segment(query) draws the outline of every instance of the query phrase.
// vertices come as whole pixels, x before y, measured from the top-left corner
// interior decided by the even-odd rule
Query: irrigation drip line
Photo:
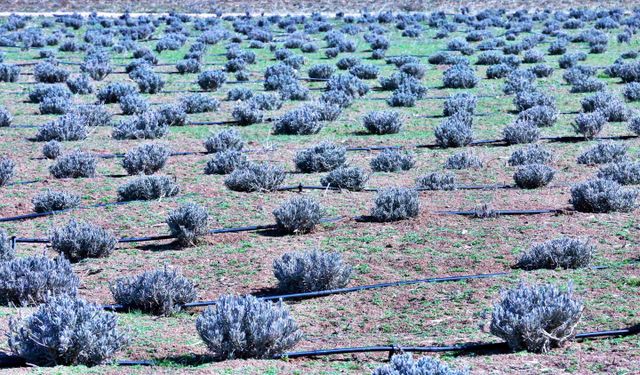
[[[365,285],[346,288],[331,289],[318,291],[286,294],[269,296],[257,296],[257,298],[268,301],[289,300],[298,300],[314,298],[338,294],[343,294],[367,290],[409,285],[425,283],[433,283],[454,282],[477,279],[481,279],[501,277],[510,275],[510,272],[500,272],[497,273],[439,277],[435,277],[422,279],[405,280]],[[182,304],[178,305],[185,308],[202,307],[211,306],[217,304],[216,300],[206,300]],[[113,311],[126,311],[126,306],[119,304],[110,304],[101,306],[106,310]]]
[[[20,185],[24,185],[36,183],[43,181],[46,181],[42,179],[33,179],[35,180],[30,180],[14,182],[6,184],[5,186]]]
[[[26,220],[49,216],[60,214],[72,211],[76,209],[87,209],[107,207],[114,206],[118,206],[125,205],[137,202],[145,202],[145,200],[132,200],[128,201],[120,201],[114,202],[100,203],[92,205],[85,205],[67,209],[50,211],[38,213],[33,213],[25,214],[9,217],[1,217],[0,222],[8,222]]]
[[[492,115],[501,114],[504,112],[498,111],[493,111],[495,112],[476,113],[472,114],[472,116],[477,117],[491,116]],[[450,117],[443,114],[439,114],[435,115],[423,115],[415,116],[415,118],[437,118],[435,119],[442,118],[446,118]]]
[[[239,227],[212,229],[207,231],[207,234],[216,234],[233,233],[266,230],[276,230],[279,228],[277,224],[271,224],[267,225],[260,225]],[[157,235],[155,236],[133,237],[123,237],[117,240],[118,243],[147,242],[157,241],[178,238],[174,235]],[[35,238],[19,237],[13,236],[10,240],[14,249],[16,243],[40,243],[45,244],[50,243],[50,240],[46,238]],[[324,218],[319,221],[322,223],[335,222],[344,219],[344,217],[340,216],[338,217],[328,218]]]
[[[493,343],[467,343],[444,346],[397,346],[399,345],[353,347],[291,352],[274,355],[272,359],[285,359],[322,356],[343,354],[381,352],[388,352],[390,356],[397,353],[408,352],[427,353],[450,352],[473,352],[500,351],[506,351],[510,349],[506,342],[497,342]],[[640,333],[640,324],[627,328],[612,330],[580,333],[575,336],[575,340],[583,340],[607,337],[611,337],[632,336]]]
[[[445,215],[454,215],[471,216],[484,217],[501,216],[524,215],[531,215],[551,213],[562,213],[566,210],[558,209],[540,209],[538,210],[491,210],[487,211],[479,210],[443,211],[435,211],[436,214]]]
[[[301,300],[340,294],[345,294],[359,291],[420,284],[427,283],[436,283],[453,282],[504,277],[515,274],[511,271],[509,272],[501,272],[481,274],[477,274],[453,276],[435,277],[420,279],[403,280],[391,282],[387,282],[344,288],[330,289],[318,291],[284,294],[280,295],[262,296],[254,294],[256,298],[268,301],[289,300]],[[203,307],[210,306],[217,304],[216,300],[205,300],[203,301],[198,301],[181,304],[178,305],[185,308]],[[127,306],[120,304],[108,304],[101,307],[109,311],[127,311]],[[595,270],[601,270],[613,268],[612,266],[593,266],[588,269]],[[510,268],[518,268],[514,266]]]
[[[355,192],[377,192],[383,188],[365,188],[358,190],[345,189],[343,188],[332,186],[317,186],[300,184],[298,185],[293,185],[283,186],[276,189],[278,191],[294,191],[301,192],[305,190],[322,190],[343,191],[345,190]],[[484,190],[507,189],[513,189],[518,188],[514,185],[500,184],[495,184],[493,185],[455,185],[454,190]],[[415,190],[423,192],[426,191],[435,191],[434,189],[422,188],[415,188]]]
[[[622,136],[617,136],[595,137],[590,139],[583,136],[569,136],[547,137],[540,137],[541,140],[545,140],[551,143],[559,142],[573,143],[578,142],[598,140],[624,140],[638,138],[640,135],[620,135]]]

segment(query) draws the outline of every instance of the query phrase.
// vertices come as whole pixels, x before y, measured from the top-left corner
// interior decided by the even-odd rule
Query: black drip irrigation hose
[[[0,222],[8,222],[26,220],[49,216],[60,214],[72,211],[76,209],[87,209],[107,207],[114,206],[118,206],[125,205],[138,202],[144,202],[147,200],[132,200],[128,201],[120,201],[114,202],[100,203],[92,205],[87,205],[61,210],[50,211],[38,213],[32,213],[20,215],[9,217],[1,217]]]
[[[273,355],[270,359],[277,360],[285,360],[298,358],[328,356],[333,355],[382,352],[387,353],[389,358],[395,354],[399,354],[407,352],[418,353],[437,353],[450,352],[469,353],[492,352],[505,352],[509,351],[509,345],[505,342],[494,342],[492,343],[466,343],[450,345],[434,346],[409,346],[393,345],[375,346],[349,347],[291,352]],[[613,337],[623,337],[636,335],[640,333],[640,324],[626,328],[611,330],[578,333],[574,338],[579,341]],[[25,367],[28,365],[25,359],[18,356],[8,355],[0,356],[0,368],[10,368]],[[123,360],[114,363],[119,366],[157,366],[156,362],[152,360]]]
[[[267,230],[276,230],[280,228],[275,224],[270,224],[268,225],[260,225],[239,227],[212,229],[207,231],[207,234],[220,234]],[[149,242],[178,238],[177,236],[171,235],[158,235],[154,236],[134,237],[123,237],[117,240],[118,243]],[[17,243],[34,243],[47,244],[51,242],[48,238],[35,238],[15,237],[10,238],[13,249]],[[326,223],[335,222],[344,219],[341,215],[340,217],[324,218],[319,221],[322,223]]]
[[[504,277],[513,275],[513,272],[497,272],[495,273],[477,274],[453,276],[435,277],[422,279],[402,280],[398,281],[364,285],[352,287],[332,289],[317,291],[266,296],[254,295],[259,299],[268,301],[291,300],[302,300],[328,296],[331,295],[344,294],[368,290],[428,283],[438,283],[453,282]],[[216,300],[204,300],[180,304],[181,307],[186,308],[205,307],[217,304]],[[101,306],[104,310],[121,312],[128,311],[127,306],[120,304],[109,304]],[[601,270],[613,268],[610,266],[591,266],[590,270]],[[510,268],[519,268],[515,265]]]
[[[333,289],[318,291],[268,296],[258,296],[257,298],[268,301],[289,300],[301,300],[327,296],[331,295],[351,293],[366,290],[411,285],[425,283],[433,283],[454,282],[477,279],[483,279],[501,277],[510,275],[510,272],[500,272],[498,273],[454,276],[438,277],[410,280],[404,280],[392,282],[365,285],[353,287]],[[186,308],[203,307],[215,305],[217,300],[206,300],[204,301],[199,301],[182,304],[180,306]],[[102,305],[103,309],[111,311],[126,311],[126,306],[119,304]]]
[[[383,188],[365,188],[358,190],[354,190],[331,186],[318,186],[298,184],[299,185],[294,185],[282,186],[276,189],[276,191],[294,191],[301,192],[305,190],[322,190],[341,191],[364,192],[377,192]],[[516,185],[498,184],[492,185],[455,185],[454,190],[484,190],[507,189],[516,189]],[[421,192],[432,191],[437,191],[437,190],[418,187],[414,189]],[[442,191],[446,190],[438,190]]]
[[[40,179],[36,179],[32,180],[20,181],[9,183],[3,186],[8,186],[23,185],[32,184],[44,181],[46,180]]]
[[[492,210],[484,211],[480,209],[479,210],[441,211],[435,211],[436,214],[445,215],[457,215],[466,216],[483,217],[504,216],[527,215],[547,214],[548,213],[560,214],[567,211],[560,209],[549,209],[527,210]]]
[[[471,116],[478,117],[483,117],[495,115],[504,113],[500,111],[493,111],[495,112],[475,113]],[[446,118],[450,117],[443,114],[438,114],[436,115],[425,115],[415,116],[415,118],[427,118],[431,119],[435,118],[436,119],[442,118]]]
[[[476,352],[499,351],[508,351],[510,346],[505,342],[497,342],[493,343],[467,343],[444,346],[396,346],[398,345],[355,347],[328,349],[292,352],[274,355],[272,359],[287,359],[307,357],[313,357],[344,354],[380,352],[388,352],[390,356],[399,353],[405,352],[428,353],[451,352]],[[575,340],[584,340],[608,337],[619,337],[636,335],[640,333],[640,324],[627,328],[612,330],[580,333],[575,336]]]

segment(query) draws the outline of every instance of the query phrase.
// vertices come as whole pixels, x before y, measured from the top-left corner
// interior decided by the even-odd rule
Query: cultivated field
[[[356,16],[192,17],[182,15],[108,18],[98,17],[6,17],[0,20],[0,227],[1,329],[10,336],[9,319],[31,315],[43,301],[76,289],[53,278],[69,268],[35,270],[12,258],[10,239],[14,235],[15,258],[67,256],[79,281],[77,297],[99,305],[119,303],[109,289],[116,279],[166,267],[181,271],[198,293],[182,302],[215,300],[224,295],[271,295],[437,277],[505,273],[485,278],[389,287],[284,301],[301,335],[275,353],[381,345],[424,347],[506,341],[491,333],[492,314],[503,293],[520,285],[554,284],[583,303],[560,343],[547,330],[554,320],[546,314],[533,333],[552,345],[541,353],[506,345],[488,350],[427,353],[451,367],[479,374],[606,373],[640,373],[640,339],[635,334],[577,341],[574,334],[628,328],[640,325],[640,244],[635,185],[640,184],[640,63],[638,59],[640,12],[583,9],[569,12],[375,13]],[[389,351],[295,358],[221,360],[203,343],[195,324],[205,307],[180,308],[163,300],[173,308],[164,316],[121,306],[116,313],[118,329],[129,338],[90,368],[82,365],[37,370],[43,373],[148,373],[299,374],[370,373],[387,362]],[[307,258],[312,281],[284,291],[274,275],[274,261],[289,253],[315,249],[336,254],[328,264]],[[141,178],[138,173],[162,177],[176,186],[144,201],[123,196],[121,186]],[[33,199],[49,189],[70,193],[80,200],[36,218],[2,219],[34,212]],[[557,250],[547,243],[542,261],[526,270],[512,267],[531,246],[563,237],[580,240]],[[255,192],[238,176],[255,165],[281,167],[280,180],[267,187],[264,175],[257,174]],[[335,168],[363,178],[359,187],[339,189],[322,181]],[[245,144],[241,148],[217,139],[228,151],[206,149],[204,141],[232,128]],[[184,98],[198,94],[215,101],[204,111],[189,110]],[[296,196],[312,199],[283,210],[293,219],[274,217],[274,211]],[[157,279],[145,287],[150,306],[163,296]],[[71,219],[107,230],[64,231]],[[533,149],[546,156],[517,163],[512,154]],[[190,202],[196,204],[187,214],[165,223],[171,212]],[[351,277],[335,281],[337,253]],[[300,151],[328,141],[327,151],[308,156]],[[553,312],[566,311],[566,303],[540,298]],[[112,241],[169,234],[175,238],[146,241]],[[120,360],[148,361],[151,366],[118,367]],[[210,233],[205,230],[265,225],[229,233]],[[3,340],[2,352],[29,356]],[[374,210],[377,196],[386,194],[388,205]],[[462,155],[480,160],[467,166],[455,158]],[[15,367],[7,371],[26,374],[34,369]],[[70,363],[90,363],[66,354]],[[383,188],[406,187],[393,195]],[[137,184],[134,192],[154,190]],[[61,358],[39,364],[64,364]],[[137,146],[155,144],[153,152]],[[37,342],[36,347],[61,345]],[[52,155],[42,156],[45,144]],[[596,157],[583,156],[594,148]]]

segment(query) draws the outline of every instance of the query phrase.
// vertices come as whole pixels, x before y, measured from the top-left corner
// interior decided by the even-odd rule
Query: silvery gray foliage
[[[308,71],[309,78],[322,79],[327,79],[331,77],[335,73],[335,69],[332,65],[328,64],[318,64],[310,67]]]
[[[39,193],[31,200],[34,207],[34,211],[37,213],[56,211],[79,207],[81,201],[79,196],[65,191],[48,189]]]
[[[128,308],[150,313],[155,315],[170,316],[180,311],[183,304],[194,301],[197,295],[193,282],[184,276],[177,270],[165,266],[164,268],[145,272],[139,275],[119,278],[109,285],[110,290],[116,302]]]
[[[284,100],[301,101],[305,101],[309,99],[310,90],[298,81],[296,80],[289,83],[282,85],[278,90],[281,99]]]
[[[123,115],[131,115],[143,113],[149,109],[149,104],[145,98],[138,94],[131,94],[120,98],[119,105]]]
[[[182,205],[178,208],[170,212],[166,220],[171,235],[176,237],[177,241],[183,246],[191,246],[195,245],[199,242],[199,238],[207,233],[207,229],[209,217],[206,208],[193,203],[187,203]]]
[[[381,110],[383,111],[373,111],[366,114],[362,119],[363,126],[366,128],[369,133],[378,135],[389,134],[396,134],[402,129],[402,123],[399,112],[395,111]]]
[[[63,256],[52,259],[45,256],[31,256],[22,258],[8,259],[0,263],[0,304],[5,306],[9,305],[26,306],[41,303],[53,296],[64,295],[75,297],[79,284],[79,279],[73,272],[71,265]]]
[[[208,175],[213,174],[219,174],[223,175],[231,173],[236,169],[244,167],[248,162],[246,155],[239,151],[233,150],[215,152],[211,159],[208,160],[203,172]]]
[[[147,111],[133,117],[131,119],[122,121],[115,125],[112,132],[112,137],[117,140],[123,140],[127,139],[131,140],[136,139],[156,139],[165,136],[169,130],[169,125],[165,122],[161,122],[161,117],[157,111]]]
[[[359,64],[354,66],[349,69],[349,73],[361,79],[365,80],[376,79],[380,71],[376,65],[370,64]]]
[[[461,147],[470,144],[473,140],[473,133],[471,117],[463,113],[458,113],[447,118],[438,125],[435,130],[436,143],[441,147],[445,148],[452,147]]]
[[[460,370],[452,368],[433,357],[425,356],[415,360],[411,354],[396,354],[391,357],[389,364],[383,365],[374,370],[372,375],[467,375],[470,373],[466,370]]]
[[[336,121],[342,112],[342,108],[338,105],[325,102],[321,101],[317,101],[309,104],[312,110],[317,111],[320,121]]]
[[[53,160],[54,160],[59,157],[62,153],[62,146],[59,142],[55,140],[51,140],[43,145],[42,152],[43,156],[48,159]]]
[[[225,72],[221,70],[215,70],[211,71],[205,71],[199,74],[197,79],[198,83],[202,90],[209,91],[216,91],[225,83],[227,78]]]
[[[502,63],[498,63],[500,64],[495,64],[488,67],[486,71],[486,75],[487,79],[498,79],[505,78],[514,68],[508,64]]]
[[[507,76],[503,89],[504,94],[508,95],[513,94],[524,91],[535,91],[534,84],[536,77],[534,73],[528,70],[515,69]]]
[[[587,139],[591,139],[600,133],[606,124],[607,120],[604,115],[601,111],[594,111],[596,112],[578,114],[574,121],[573,127],[575,132],[582,135]]]
[[[119,201],[144,200],[151,200],[176,196],[181,190],[174,180],[167,176],[159,176],[153,175],[151,176],[139,176],[119,186],[117,192]]]
[[[313,198],[302,196],[289,199],[273,211],[277,226],[283,232],[294,234],[299,234],[311,232],[320,221],[322,217],[322,210],[320,205]]]
[[[273,191],[281,185],[285,178],[285,173],[283,167],[271,165],[264,163],[250,163],[240,168],[236,169],[227,176],[224,181],[225,185],[231,190],[245,192],[260,192]]]
[[[554,269],[558,268],[569,269],[583,268],[589,266],[594,256],[596,249],[588,240],[585,240],[563,236],[555,239],[533,245],[528,251],[522,253],[518,259],[514,267],[527,270],[544,269]]]
[[[357,98],[365,95],[370,89],[369,85],[368,85],[360,79],[350,74],[336,74],[331,77],[327,82],[326,87],[326,91],[341,91],[345,93],[349,96],[353,98]]]
[[[82,63],[80,66],[80,70],[85,73],[89,74],[90,77],[96,81],[100,81],[107,77],[111,73],[114,71],[109,61],[102,61],[99,59],[94,58],[90,58]]]
[[[537,64],[537,65],[530,67],[528,70],[532,72],[538,78],[544,78],[549,77],[553,74],[554,70],[555,69],[546,64]]]
[[[215,307],[208,307],[196,321],[196,329],[213,357],[218,360],[231,359],[268,358],[292,348],[303,337],[297,325],[289,313],[288,307],[281,301],[276,303],[260,300],[252,296],[234,296],[228,295],[218,298]]]
[[[252,98],[254,94],[252,90],[248,88],[244,87],[234,87],[227,92],[227,100],[234,101],[244,101]]]
[[[601,142],[581,154],[577,158],[577,163],[580,164],[592,165],[626,161],[627,159],[627,146],[621,143],[607,142]]]
[[[371,160],[370,165],[373,171],[380,172],[392,172],[405,171],[410,169],[415,165],[414,154],[408,151],[403,152],[393,149],[385,149],[377,155]]]
[[[320,182],[322,186],[358,191],[363,190],[370,176],[361,168],[357,167],[341,166],[329,172],[326,176],[322,177]]]
[[[278,281],[278,288],[285,293],[295,293],[335,289],[344,287],[348,284],[352,271],[352,267],[344,262],[341,255],[336,252],[326,252],[315,249],[310,251],[285,253],[281,258],[277,259],[273,262],[274,275]]]
[[[247,102],[241,103],[235,106],[232,112],[232,116],[237,123],[241,126],[245,126],[263,122],[264,114],[262,110],[259,109],[257,105],[250,101]]]
[[[187,121],[187,114],[184,109],[180,104],[168,104],[159,107],[157,111],[159,116],[159,122],[168,126],[182,126],[186,125]]]
[[[250,100],[250,102],[260,110],[273,110],[282,108],[283,102],[277,95],[268,93],[254,94]]]
[[[317,134],[323,127],[322,118],[320,112],[315,107],[307,105],[303,105],[287,112],[278,119],[274,124],[272,130],[273,134],[278,135],[306,135]]]
[[[543,164],[526,164],[519,167],[518,168],[513,177],[516,184],[519,188],[528,189],[534,189],[548,185],[555,175],[555,170],[552,168]]]
[[[208,96],[204,94],[196,93],[198,94],[192,94],[181,98],[180,102],[183,107],[188,114],[208,112],[215,111],[219,109],[220,103],[217,99]]]
[[[633,117],[629,122],[628,129],[636,135],[640,135],[640,117]]]
[[[10,238],[6,231],[0,228],[0,263],[3,262],[9,261],[15,258],[15,249],[12,247]]]
[[[120,109],[124,115],[136,115],[146,111],[149,109],[149,104],[145,98],[138,94],[133,94],[131,95],[127,95],[120,98]]]
[[[0,82],[17,82],[20,74],[20,67],[15,65],[0,63]]]
[[[177,70],[180,74],[193,73],[199,73],[201,69],[201,65],[199,61],[196,59],[185,59],[180,61],[176,64],[176,68]]]
[[[87,139],[88,134],[88,129],[86,124],[83,120],[83,118],[72,112],[58,118],[39,127],[34,139],[39,142],[47,142],[53,140],[62,142],[63,141],[75,141]]]
[[[93,154],[76,150],[70,153],[65,154],[57,158],[54,164],[49,167],[49,172],[56,178],[90,178],[95,176],[97,160]]]
[[[475,73],[474,69],[469,66],[465,64],[457,64],[452,66],[445,71],[443,75],[443,86],[446,88],[471,88],[475,87],[479,83],[479,79]]]
[[[531,285],[521,284],[516,288],[503,292],[501,301],[494,305],[491,323],[491,333],[505,340],[512,350],[526,350],[532,352],[547,352],[554,347],[559,347],[575,336],[575,328],[581,317],[583,309],[583,305],[581,301],[574,297],[571,285],[568,291],[564,292],[554,285]]]
[[[621,162],[619,163],[614,163],[603,166],[598,172],[597,177],[614,181],[622,185],[635,185],[640,184],[640,162]]]
[[[11,239],[7,233],[4,229],[0,229],[0,263],[9,261],[16,257],[16,251],[11,245]]]
[[[455,190],[456,186],[455,181],[455,175],[448,173],[432,172],[425,175],[416,178],[416,187],[420,189],[431,190]]]
[[[72,220],[65,226],[59,227],[54,227],[50,235],[51,246],[53,250],[63,255],[72,262],[76,262],[86,258],[97,258],[109,256],[117,244],[117,240],[112,233],[97,226],[81,221]]]
[[[623,122],[628,120],[631,116],[631,111],[625,106],[624,102],[613,94],[605,91],[601,91],[590,96],[583,98],[581,102],[582,107],[585,112],[600,112],[608,122]]]
[[[576,211],[583,212],[601,213],[616,212],[632,212],[636,207],[636,199],[638,194],[638,190],[632,189],[624,188],[614,181],[603,179],[595,179],[574,185],[571,190],[571,198],[570,202]]]
[[[149,68],[140,68],[133,71],[129,74],[132,79],[136,82],[141,93],[155,94],[160,92],[164,88],[165,83],[159,74],[155,73]]]
[[[451,155],[447,159],[444,167],[445,169],[460,170],[472,168],[482,168],[483,166],[482,160],[472,151],[463,151]]]
[[[552,97],[540,91],[535,90],[533,91],[526,91],[518,92],[513,100],[517,112],[519,113],[535,106],[542,106],[555,107],[555,99]]]
[[[552,106],[537,105],[523,111],[519,113],[516,121],[522,121],[534,123],[533,124],[538,127],[548,127],[553,126],[556,122],[558,118],[558,110]]]
[[[11,159],[5,157],[0,159],[0,187],[8,183],[13,177],[15,173],[15,162]]]
[[[70,296],[59,296],[50,298],[46,303],[39,306],[33,314],[21,320],[11,318],[9,323],[8,344],[13,354],[25,358],[27,362],[40,366],[71,365],[80,365],[91,366],[103,364],[109,361],[117,352],[128,344],[128,337],[117,328],[117,319],[115,314],[103,311],[102,307]]]
[[[519,166],[529,164],[547,164],[552,160],[553,156],[552,152],[541,146],[537,144],[530,144],[525,146],[514,151],[509,158],[508,163],[511,166]]]
[[[98,101],[104,104],[118,103],[123,96],[132,95],[137,93],[136,88],[130,84],[118,82],[113,82],[103,87],[96,94]]]
[[[137,146],[126,153],[122,160],[122,165],[129,175],[145,174],[147,175],[154,174],[164,167],[171,151],[164,145],[151,143],[145,143]]]
[[[443,110],[443,116],[452,116],[458,113],[473,115],[475,111],[477,104],[477,99],[475,95],[470,93],[462,92],[464,93],[458,93],[451,95],[445,100]]]
[[[41,84],[37,84],[34,89],[29,92],[29,101],[33,103],[40,103],[43,99],[47,98],[58,97],[63,97],[69,99],[72,95],[71,91],[66,87],[62,85],[58,84],[47,85]]]
[[[503,135],[504,139],[507,143],[511,145],[516,144],[533,143],[537,141],[540,137],[540,129],[531,122],[527,121],[516,121],[511,124],[507,126],[503,129]]]
[[[380,222],[389,222],[403,220],[418,216],[420,208],[418,193],[415,189],[396,187],[392,187],[379,190],[375,199],[371,215],[374,219]]]
[[[10,112],[4,106],[0,106],[0,127],[8,127],[11,125],[13,118]]]
[[[640,82],[633,82],[626,84],[623,91],[623,95],[627,101],[631,102],[640,101]]]
[[[68,112],[72,106],[71,100],[67,98],[61,97],[45,97],[39,104],[39,110],[40,114],[44,115],[49,114],[64,114]]]
[[[218,152],[231,150],[236,151],[241,151],[244,146],[244,141],[238,131],[234,129],[226,129],[221,131],[210,136],[205,140],[204,145],[208,153],[214,153]]]
[[[573,83],[570,90],[571,93],[579,93],[600,92],[606,88],[606,83],[594,77],[585,77],[580,80]]]
[[[349,94],[343,91],[335,90],[326,91],[320,96],[319,101],[329,104],[335,105],[341,108],[346,108],[352,105],[354,98]]]
[[[34,68],[34,78],[36,82],[49,83],[56,83],[65,82],[69,75],[69,72],[58,66],[48,62],[42,62],[37,64]]]
[[[66,84],[68,88],[72,93],[80,95],[84,95],[92,93],[95,90],[88,76],[84,74],[78,76],[70,78],[66,80]]]
[[[112,115],[111,114],[105,105],[99,104],[94,105],[90,104],[86,105],[80,105],[73,107],[67,116],[76,116],[79,122],[89,127],[104,126],[111,126]]]
[[[346,162],[346,148],[337,145],[329,141],[325,141],[308,148],[297,152],[294,158],[296,169],[304,173],[326,172],[338,168]]]

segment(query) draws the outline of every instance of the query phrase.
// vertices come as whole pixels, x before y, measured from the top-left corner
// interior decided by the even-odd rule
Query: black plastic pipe
[[[560,213],[564,211],[560,209],[540,209],[538,210],[494,210],[488,211],[490,214],[498,216],[513,215],[531,215],[551,213]],[[435,211],[435,213],[445,215],[454,215],[473,216],[482,215],[482,210],[466,210],[464,211]]]
[[[275,355],[273,359],[312,357],[343,354],[378,352],[387,352],[391,355],[403,352],[433,353],[442,352],[468,352],[491,351],[508,351],[510,346],[505,342],[496,342],[494,343],[469,343],[444,346],[375,346],[340,348],[292,352]],[[607,337],[616,337],[636,335],[640,332],[640,324],[629,328],[613,330],[580,333],[575,336],[575,340],[584,340]]]

